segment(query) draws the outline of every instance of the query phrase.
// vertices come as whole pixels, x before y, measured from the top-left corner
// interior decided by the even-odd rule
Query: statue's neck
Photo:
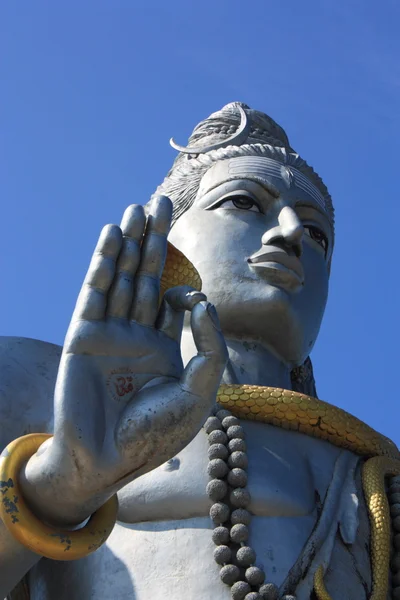
[[[229,361],[224,373],[222,383],[235,383],[278,387],[287,389],[291,389],[290,368],[261,343],[249,340],[238,340],[225,338],[229,354]],[[181,346],[183,362],[185,364],[197,353],[192,335],[189,329],[185,328],[183,332]]]

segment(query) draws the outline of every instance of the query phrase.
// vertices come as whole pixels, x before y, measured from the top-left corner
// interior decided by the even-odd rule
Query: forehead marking
[[[311,196],[324,211],[327,212],[325,200],[321,193],[306,176],[297,169],[291,166],[290,168],[277,161],[265,157],[250,156],[246,157],[237,157],[228,160],[228,171],[230,176],[237,177],[245,177],[251,173],[261,178],[277,178],[284,182],[288,189],[296,187]]]

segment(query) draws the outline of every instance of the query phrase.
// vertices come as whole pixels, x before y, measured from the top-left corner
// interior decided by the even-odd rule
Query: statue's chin
[[[319,323],[314,323],[311,332],[309,327],[304,327],[305,323],[298,314],[290,302],[290,295],[279,291],[263,301],[260,297],[247,297],[245,301],[241,299],[237,301],[231,296],[222,303],[215,302],[223,331],[226,338],[249,340],[257,341],[269,349],[286,364],[292,368],[301,365],[310,353],[319,329]]]

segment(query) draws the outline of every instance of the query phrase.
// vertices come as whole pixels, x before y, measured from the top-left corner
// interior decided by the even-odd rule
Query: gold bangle
[[[55,560],[74,560],[82,558],[98,549],[106,540],[112,531],[115,524],[118,507],[117,495],[112,496],[105,504],[92,515],[85,526],[80,529],[71,531],[53,528],[41,522],[29,509],[21,493],[18,481],[18,474],[23,466],[45,441],[52,436],[48,434],[30,434],[13,440],[0,455],[0,517],[10,532],[19,542],[32,551],[45,557]]]

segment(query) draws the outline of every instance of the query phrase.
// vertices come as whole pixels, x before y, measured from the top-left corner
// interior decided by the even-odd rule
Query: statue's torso
[[[208,515],[210,504],[205,492],[207,481],[207,436],[202,430],[192,443],[176,458],[127,486],[120,494],[119,522],[105,546],[89,557],[74,563],[56,563],[43,559],[33,571],[31,580],[32,600],[94,598],[101,600],[114,596],[122,600],[132,598],[139,600],[172,598],[178,600],[186,598],[230,600],[229,588],[219,580],[219,568],[213,560],[212,523]],[[339,450],[326,443],[257,423],[244,423],[249,453],[249,488],[252,498],[250,510],[254,514],[250,529],[250,542],[257,553],[257,563],[263,566],[270,581],[281,584],[299,555],[317,520],[318,505],[323,501]],[[339,595],[342,600],[362,599],[364,592],[351,555],[343,556],[344,544],[337,543],[341,562],[340,588],[347,587],[353,595]]]
[[[213,560],[214,545],[211,539],[213,525],[208,515],[211,503],[205,491],[209,478],[207,472],[207,435],[201,430],[194,440],[177,457],[125,487],[119,494],[120,504],[119,521],[107,543],[91,556],[76,562],[54,562],[43,558],[30,573],[31,600],[70,600],[92,598],[103,600],[114,597],[120,600],[202,599],[230,600],[230,590],[219,580],[219,568]],[[336,461],[341,451],[328,443],[259,423],[244,422],[249,459],[249,489],[252,500],[250,509],[254,516],[250,528],[250,543],[257,553],[257,563],[263,566],[268,579],[280,585],[295,562],[314,527],[332,477]],[[366,597],[364,588],[369,586],[369,561],[366,546],[365,513],[364,509],[356,543],[348,549],[337,534],[331,565],[337,565],[338,572],[327,574],[327,585],[341,591],[335,595],[343,600],[362,599]],[[27,368],[30,382],[36,381],[36,393],[45,398],[44,404],[39,400],[34,423],[43,421],[58,362],[56,349],[28,340],[26,345],[13,348],[14,358],[20,366],[35,343],[35,358]],[[28,407],[27,416],[34,413],[33,407]],[[47,427],[51,428],[51,418],[47,419]],[[9,370],[9,385],[13,378]],[[20,369],[13,364],[9,369]]]

